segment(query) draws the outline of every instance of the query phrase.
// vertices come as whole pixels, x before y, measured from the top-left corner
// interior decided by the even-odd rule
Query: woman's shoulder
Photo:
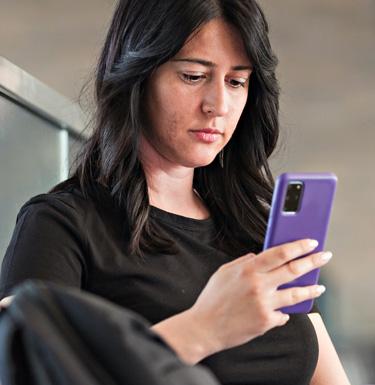
[[[17,216],[16,221],[21,227],[23,223],[33,224],[37,227],[42,225],[46,228],[51,227],[62,226],[70,231],[79,232],[83,234],[88,234],[92,231],[95,232],[100,228],[104,229],[122,226],[125,218],[123,211],[118,209],[108,189],[98,185],[89,186],[83,189],[78,182],[68,179],[55,186],[46,193],[39,194],[32,197],[21,207]]]
[[[62,214],[68,216],[81,216],[95,209],[95,203],[93,197],[89,194],[85,194],[80,187],[79,184],[74,181],[68,179],[68,180],[62,182],[55,186],[49,191],[45,193],[41,193],[31,197],[24,203],[19,212],[18,216],[22,216],[26,212],[31,212],[36,213],[41,212]]]
[[[65,208],[68,210],[76,210],[85,203],[85,200],[80,192],[72,186],[56,191],[50,191],[45,193],[41,193],[33,196],[26,201],[22,207],[21,211],[31,207],[36,209],[38,207],[48,206]]]

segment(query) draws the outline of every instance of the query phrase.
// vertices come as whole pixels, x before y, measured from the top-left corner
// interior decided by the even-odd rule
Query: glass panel
[[[37,194],[46,192],[54,185],[65,177],[67,167],[63,164],[62,159],[67,156],[67,134],[55,125],[14,103],[6,97],[0,97],[0,203],[0,262],[1,262],[15,225],[16,216],[21,206],[31,197]]]
[[[75,169],[75,165],[74,161],[76,160],[76,157],[81,149],[82,143],[83,145],[83,141],[82,139],[75,136],[69,135],[69,167],[73,170]]]

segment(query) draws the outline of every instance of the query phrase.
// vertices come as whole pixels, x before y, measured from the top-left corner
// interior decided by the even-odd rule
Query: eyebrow
[[[200,64],[207,67],[214,68],[212,67],[217,67],[217,64],[213,63],[213,62],[202,59],[196,58],[182,58],[180,59],[172,59],[172,61],[181,62],[187,62]],[[231,70],[237,71],[246,70],[253,70],[253,68],[250,64],[250,66],[246,65],[236,65],[238,66],[233,66],[232,65]]]

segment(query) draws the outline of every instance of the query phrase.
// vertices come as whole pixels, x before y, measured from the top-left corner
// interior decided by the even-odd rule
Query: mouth
[[[213,128],[201,128],[203,129],[191,130],[193,132],[201,132],[209,134],[216,134],[223,135],[223,131],[222,133],[220,130]]]
[[[206,143],[211,143],[215,142],[220,139],[221,136],[223,136],[223,133],[216,129],[210,128],[202,128],[204,129],[192,130],[190,131],[198,141]]]

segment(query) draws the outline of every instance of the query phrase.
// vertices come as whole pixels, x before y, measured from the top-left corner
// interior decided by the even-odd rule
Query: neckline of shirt
[[[184,216],[166,211],[154,206],[150,206],[150,215],[155,218],[165,223],[178,227],[186,229],[200,231],[205,230],[209,230],[214,228],[214,222],[212,217],[205,219],[198,219]]]

